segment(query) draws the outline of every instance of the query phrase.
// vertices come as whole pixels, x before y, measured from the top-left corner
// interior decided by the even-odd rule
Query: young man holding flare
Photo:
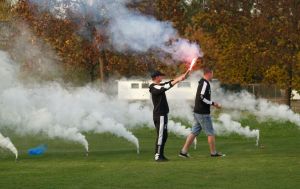
[[[168,130],[167,126],[168,122],[168,117],[169,109],[167,100],[165,92],[170,89],[179,82],[185,79],[185,74],[182,75],[174,79],[167,82],[162,83],[163,78],[164,74],[159,71],[154,71],[151,75],[151,76],[153,83],[149,86],[149,90],[151,94],[152,100],[154,106],[153,113],[153,119],[156,130],[157,135],[155,147],[155,161],[168,161],[168,160],[164,155],[164,149],[168,136]]]

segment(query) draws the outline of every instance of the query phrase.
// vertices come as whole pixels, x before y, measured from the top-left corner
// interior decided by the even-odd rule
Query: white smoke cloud
[[[184,121],[188,121],[188,122],[190,125],[193,124],[194,117],[193,116],[193,111],[192,106],[193,108],[193,103],[188,101],[182,100],[171,100],[169,104],[171,112],[171,117],[180,118],[184,120]]]
[[[137,138],[128,129],[143,127],[145,126],[153,128],[152,111],[148,104],[143,105],[140,103],[129,103],[125,101],[119,100],[103,93],[97,89],[88,86],[79,88],[65,87],[58,83],[54,82],[39,84],[37,83],[24,85],[18,80],[19,69],[18,65],[11,60],[6,53],[0,51],[0,71],[8,80],[1,80],[0,85],[1,89],[0,96],[0,102],[1,106],[0,113],[0,128],[5,126],[19,134],[36,135],[41,134],[53,138],[58,137],[67,140],[76,142],[82,144],[88,151],[88,143],[85,137],[81,132],[88,132],[101,133],[108,132],[119,137],[122,137],[131,142],[137,147],[137,151],[139,151],[139,143]],[[180,136],[187,136],[190,130],[176,122],[171,122],[170,131]]]
[[[109,101],[109,98],[98,91],[95,90],[91,92],[88,87],[73,91],[64,89],[58,84],[48,84],[50,85],[37,86],[30,88],[21,87],[8,89],[2,92],[0,96],[1,103],[0,118],[2,125],[12,125],[17,133],[24,134],[45,134],[51,138],[58,137],[68,140],[77,142],[81,144],[88,150],[88,143],[81,132],[91,131],[97,133],[109,132],[117,136],[123,137],[129,141],[134,143],[138,149],[139,147],[137,138],[121,124],[117,122],[112,118],[107,115],[109,113],[104,113],[106,108],[102,102],[105,101]],[[86,98],[90,99],[89,104],[85,98]]]
[[[9,81],[3,80],[0,81],[0,86],[2,86],[2,90],[0,92],[0,102],[1,106],[0,113],[0,127],[6,126],[15,131],[22,134],[38,134],[40,133],[45,134],[51,138],[58,137],[68,140],[75,141],[80,143],[88,150],[87,142],[84,136],[78,132],[76,128],[65,128],[61,127],[59,123],[53,121],[52,117],[53,115],[46,110],[41,103],[46,101],[45,97],[38,96],[39,88],[26,88],[20,84],[18,80],[15,77],[18,75],[16,71],[17,67],[11,60],[9,61],[8,55],[5,53],[0,51],[0,73],[4,73],[8,75]]]
[[[256,145],[258,145],[259,139],[259,130],[257,129],[252,130],[248,127],[250,126],[243,127],[240,122],[234,121],[233,121],[230,115],[222,113],[219,117],[218,116],[217,122],[214,123],[215,128],[217,133],[225,134],[228,133],[234,133],[250,138],[256,138]]]
[[[71,11],[74,14],[85,18],[89,22],[95,24],[98,29],[105,29],[106,34],[109,38],[110,44],[116,51],[123,52],[130,52],[145,53],[152,50],[163,52],[171,55],[174,60],[185,61],[190,61],[195,57],[202,57],[203,53],[198,44],[189,41],[185,39],[180,38],[177,31],[172,25],[172,23],[164,21],[159,21],[152,16],[143,15],[139,12],[128,9],[126,5],[129,3],[138,1],[126,0],[91,0],[87,1],[81,0],[31,0],[31,2],[38,5],[43,10],[47,10],[51,12],[59,18],[66,18],[70,16],[67,10]],[[82,30],[85,35],[90,35],[92,31],[87,27],[83,26]],[[86,36],[89,38],[92,36]]]
[[[1,62],[3,62],[3,65],[1,65],[0,74],[3,79],[4,77],[5,78],[5,82],[4,83],[2,78],[2,83],[1,81],[0,83],[0,90],[3,91],[3,90],[8,88],[14,85],[15,83],[15,77],[17,70],[17,68],[9,65],[12,63],[7,54],[0,51]]]
[[[18,152],[16,148],[9,138],[8,137],[4,137],[0,132],[0,147],[3,148],[7,149],[13,153],[15,156],[17,160],[18,157]]]
[[[300,126],[300,115],[294,112],[286,105],[273,103],[265,99],[257,98],[253,95],[246,91],[238,93],[225,92],[224,90],[220,88],[218,84],[214,86],[214,90],[212,93],[214,100],[222,104],[223,108],[228,109],[235,110],[233,112],[233,116],[237,116],[236,111],[246,111],[256,116],[259,121],[263,121],[272,120],[282,122],[288,121],[297,125]]]
[[[46,84],[36,84],[29,86],[24,86],[17,78],[20,69],[5,53],[0,51],[0,74],[5,80],[0,80],[0,128],[8,125],[19,134],[44,134],[51,138],[57,137],[80,143],[88,150],[88,143],[82,132],[90,132],[101,133],[108,132],[126,139],[135,145],[138,152],[139,148],[138,140],[129,129],[147,126],[154,129],[152,117],[152,107],[148,104],[126,102],[107,95],[99,90],[88,86],[79,88],[66,87],[54,82]],[[109,20],[106,32],[114,49],[118,51],[131,51],[142,53],[152,50],[159,50],[171,54],[174,60],[191,60],[196,56],[204,56],[198,45],[187,40],[180,38],[171,23],[158,21],[154,17],[142,15],[138,12],[129,10],[126,6],[131,0],[90,0],[86,1],[80,0],[66,1],[58,0],[46,1],[31,0],[31,2],[38,4],[40,8],[49,10],[54,14],[58,12],[60,17],[68,16],[65,10],[69,7],[74,13],[87,16],[92,20],[99,23],[98,27],[102,28],[101,21],[105,19]],[[248,137],[254,137],[259,138],[259,131],[250,129],[233,120],[239,117],[238,111],[248,111],[262,119],[271,119],[281,121],[290,121],[300,126],[300,116],[291,111],[287,106],[274,104],[262,99],[258,99],[246,92],[237,94],[227,93],[216,88],[213,92],[213,99],[222,104],[224,108],[235,109],[231,115],[221,114],[214,123],[218,134],[235,133]],[[187,120],[189,124],[193,123],[192,109],[189,103],[183,102],[170,102],[171,117],[178,117]],[[186,137],[191,131],[180,123],[170,120],[169,125],[169,131],[177,135]],[[28,47],[24,41],[16,45],[19,51]],[[41,55],[41,51],[34,50],[29,55],[34,54]]]
[[[259,130],[251,130],[248,126],[244,127],[238,122],[233,120],[231,116],[225,113],[222,113],[215,118],[217,119],[213,119],[213,125],[217,135],[225,135],[233,133],[235,133],[248,138],[256,138],[258,144],[259,136]],[[171,101],[170,106],[171,112],[171,116],[177,117],[183,119],[189,123],[190,125],[194,124],[193,110],[192,109],[191,102],[179,101]],[[190,130],[186,130],[186,132],[181,132],[186,134],[187,136],[190,132]]]
[[[123,137],[134,144],[135,145],[137,149],[137,153],[139,153],[139,142],[137,138],[129,131],[127,130],[123,124],[119,123],[117,123],[114,119],[105,117],[98,112],[94,112],[86,117],[82,122],[82,127],[81,125],[80,130],[88,132],[89,131],[91,131],[95,133],[103,133],[108,132],[106,133],[111,133],[119,137]]]
[[[14,60],[20,63],[22,71],[21,76],[24,75],[26,79],[33,78],[32,82],[35,80],[58,80],[62,75],[62,70],[60,58],[56,54],[54,50],[48,45],[44,43],[40,39],[33,35],[27,25],[19,22],[13,24],[14,27],[14,31],[18,31],[18,35],[15,35],[11,42],[10,52],[12,55]]]
[[[8,57],[6,53],[0,52],[1,56],[0,63],[0,72],[7,76],[9,82],[5,81],[0,82],[1,89],[0,96],[0,103],[2,108],[0,110],[0,128],[6,126],[20,134],[42,134],[52,138],[58,137],[63,139],[80,143],[88,150],[88,143],[82,132],[87,132],[102,133],[107,132],[117,136],[122,137],[134,144],[139,152],[139,144],[138,140],[129,129],[147,127],[154,129],[152,114],[152,107],[147,103],[142,103],[138,102],[130,103],[126,101],[120,100],[113,96],[108,95],[95,88],[89,86],[76,88],[70,87],[65,87],[60,84],[53,82],[45,84],[23,85],[15,78],[18,74],[18,66],[12,61]],[[179,136],[185,137],[190,133],[190,129],[178,122],[172,121],[172,117],[186,120],[189,124],[193,124],[192,106],[188,103],[181,101],[170,101],[170,114],[169,131]],[[215,124],[219,134],[232,133],[236,133],[248,137],[254,137],[253,132],[248,127],[244,128],[238,123],[221,117]]]

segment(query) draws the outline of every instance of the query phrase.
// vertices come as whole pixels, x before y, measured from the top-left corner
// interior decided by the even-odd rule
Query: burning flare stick
[[[192,61],[189,68],[185,74],[185,77],[188,77],[189,73],[191,72],[194,65],[195,65],[198,58],[199,57],[195,57]]]

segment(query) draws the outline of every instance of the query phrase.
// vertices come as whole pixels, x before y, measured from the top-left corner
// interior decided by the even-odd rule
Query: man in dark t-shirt
[[[158,161],[165,161],[169,160],[164,156],[164,149],[166,141],[167,141],[168,133],[167,127],[168,119],[169,108],[165,92],[171,88],[176,84],[181,81],[185,79],[185,74],[182,75],[174,79],[167,82],[162,83],[163,76],[165,76],[164,74],[158,71],[154,71],[151,75],[152,80],[153,82],[149,87],[149,91],[151,94],[151,96],[154,108],[153,111],[153,119],[156,130],[157,135],[155,147],[155,160]]]
[[[213,78],[213,72],[212,70],[208,68],[204,68],[203,70],[204,74],[203,78],[200,79],[197,90],[196,99],[195,97],[194,116],[195,124],[193,125],[191,133],[187,138],[185,143],[179,154],[180,157],[188,158],[189,157],[188,152],[188,150],[190,146],[194,140],[200,133],[201,130],[203,129],[207,135],[210,152],[211,157],[217,157],[224,156],[224,154],[220,154],[222,153],[216,151],[215,144],[215,134],[210,114],[210,106],[213,106],[217,108],[221,108],[221,105],[211,100],[211,89],[209,81]]]

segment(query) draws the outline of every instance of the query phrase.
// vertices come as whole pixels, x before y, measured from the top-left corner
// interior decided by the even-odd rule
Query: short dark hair
[[[165,74],[157,70],[153,71],[151,74],[151,78],[154,79],[159,76],[165,76]]]
[[[211,73],[214,71],[212,69],[208,67],[204,67],[203,70],[203,71],[204,74]]]

